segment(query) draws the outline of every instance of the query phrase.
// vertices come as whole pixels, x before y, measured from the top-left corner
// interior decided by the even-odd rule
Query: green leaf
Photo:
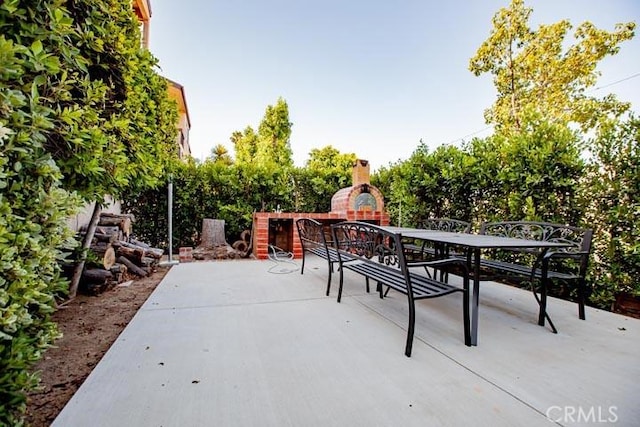
[[[34,54],[34,56],[38,56],[43,50],[43,46],[41,41],[39,40],[35,40],[31,45],[31,49]]]

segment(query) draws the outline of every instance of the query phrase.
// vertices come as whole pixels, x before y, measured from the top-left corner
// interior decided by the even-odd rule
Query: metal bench
[[[340,273],[340,280],[337,301],[341,301],[344,282],[344,270],[350,270],[365,277],[367,288],[371,279],[376,282],[380,298],[384,298],[382,288],[385,285],[407,296],[409,312],[405,356],[411,357],[412,346],[415,324],[415,301],[443,296],[459,292],[463,294],[464,343],[471,346],[469,307],[469,281],[466,277],[462,287],[453,286],[426,275],[421,268],[416,271],[411,271],[411,267],[424,267],[425,263],[416,262],[408,263],[402,235],[368,223],[346,221],[332,225],[333,240],[337,255]]]
[[[482,280],[529,282],[539,281],[539,298],[533,287],[534,294],[540,306],[538,325],[544,326],[545,318],[549,321],[551,328],[556,332],[555,327],[546,313],[547,293],[550,282],[555,281],[575,282],[577,286],[577,295],[580,319],[585,320],[586,276],[593,234],[592,230],[559,224],[529,221],[506,221],[502,222],[486,222],[481,224],[480,234],[569,243],[569,246],[544,252],[529,250],[507,251],[509,250],[493,251],[489,257],[483,257],[480,263]]]
[[[328,278],[326,291],[326,295],[329,296],[333,269],[335,264],[339,261],[337,253],[331,243],[326,240],[325,227],[319,222],[310,218],[299,218],[296,222],[298,233],[302,248],[302,257],[301,274],[304,274],[305,261],[307,253],[312,253],[326,260],[328,264]]]

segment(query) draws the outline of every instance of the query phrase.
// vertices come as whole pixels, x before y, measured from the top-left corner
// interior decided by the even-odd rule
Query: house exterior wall
[[[132,6],[141,25],[142,38],[141,43],[144,48],[149,48],[150,18],[151,20],[151,6],[149,0],[133,0]]]
[[[191,150],[189,140],[190,127],[191,127],[187,104],[183,86],[167,78],[168,86],[168,94],[171,99],[175,100],[178,108],[178,116],[176,143],[178,144],[180,157],[181,158],[191,155]]]
[[[95,202],[86,204],[78,214],[68,219],[68,224],[70,228],[77,232],[83,227],[89,224],[95,206]],[[121,205],[120,201],[113,200],[110,196],[106,196],[102,211],[102,212],[120,214],[121,212]]]

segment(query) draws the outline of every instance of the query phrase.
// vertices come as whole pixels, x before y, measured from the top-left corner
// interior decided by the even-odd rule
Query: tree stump
[[[203,221],[201,238],[201,242],[200,246],[204,248],[213,248],[221,246],[226,246],[225,229],[225,220],[209,219],[204,218]]]

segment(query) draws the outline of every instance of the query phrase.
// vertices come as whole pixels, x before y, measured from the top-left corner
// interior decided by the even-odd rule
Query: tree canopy
[[[287,103],[280,97],[274,106],[268,105],[257,132],[250,126],[247,126],[243,132],[235,131],[230,138],[236,154],[236,163],[240,164],[275,165],[282,167],[292,167],[293,163],[290,142],[292,124],[289,120],[289,112]]]
[[[530,27],[529,20],[532,9],[525,6],[524,0],[512,0],[508,7],[500,9],[493,18],[493,30],[470,60],[469,69],[477,76],[486,73],[492,74],[498,94],[496,101],[485,113],[487,123],[496,125],[496,131],[508,133],[519,130],[524,126],[523,115],[539,113],[548,118],[566,123],[577,123],[585,131],[595,127],[602,117],[608,115],[618,116],[629,108],[629,104],[621,101],[611,94],[600,99],[588,95],[587,89],[595,84],[600,74],[597,68],[598,62],[607,56],[614,55],[619,51],[621,43],[634,37],[635,22],[617,24],[614,31],[599,30],[590,22],[581,23],[575,30],[573,37],[575,41],[572,45],[566,37],[573,28],[569,21],[563,20],[556,23],[541,25],[535,30]]]

